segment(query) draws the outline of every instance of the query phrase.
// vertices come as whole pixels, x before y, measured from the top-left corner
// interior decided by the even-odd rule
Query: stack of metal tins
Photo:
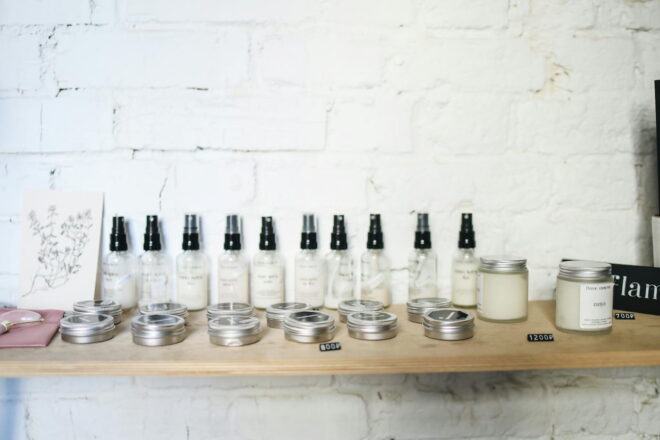
[[[450,300],[443,298],[431,297],[429,298],[419,298],[410,300],[407,304],[408,320],[417,323],[422,323],[424,318],[424,314],[429,311],[438,309],[447,308],[451,306]]]
[[[179,303],[167,302],[165,303],[156,303],[144,305],[139,307],[139,313],[142,315],[171,315],[179,317],[183,319],[187,325],[187,319],[189,315],[186,305]]]
[[[207,307],[207,320],[211,320],[215,318],[231,316],[240,316],[249,317],[254,316],[254,307],[250,304],[238,302],[224,302],[222,303],[212,304]]]
[[[173,315],[165,314],[160,315],[156,314],[149,314],[145,315],[139,315],[134,317],[131,322],[131,330],[134,344],[149,346],[159,346],[175,344],[184,340],[186,336],[185,321],[182,317]]]
[[[73,306],[74,313],[93,314],[101,314],[110,315],[113,319],[115,325],[120,323],[122,319],[122,310],[121,305],[114,301],[105,299],[100,300],[87,300],[75,302]]]
[[[289,314],[310,309],[308,304],[300,302],[283,302],[273,304],[266,309],[267,326],[271,328],[283,328],[283,323],[285,319]]]
[[[368,300],[352,299],[350,300],[345,300],[340,302],[337,308],[339,316],[341,322],[347,322],[347,316],[352,313],[359,312],[375,311],[379,311],[383,310],[384,306],[382,302],[373,300]]]

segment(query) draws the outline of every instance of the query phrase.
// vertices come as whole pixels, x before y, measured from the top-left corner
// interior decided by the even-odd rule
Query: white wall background
[[[430,211],[443,295],[448,293],[449,261],[456,245],[460,211],[473,208],[480,253],[516,253],[530,259],[532,298],[551,298],[556,266],[561,257],[589,258],[624,263],[651,263],[649,216],[657,210],[652,81],[660,78],[660,1],[413,0],[245,0],[240,2],[200,0],[0,0],[0,286],[0,302],[13,303],[17,291],[21,194],[24,188],[92,189],[105,191],[106,223],[114,212],[130,218],[134,249],[139,250],[145,214],[159,213],[165,226],[167,251],[177,254],[184,211],[203,215],[205,249],[215,258],[221,246],[224,214],[237,211],[244,216],[246,249],[256,250],[259,215],[275,215],[281,247],[291,269],[299,239],[300,215],[307,210],[320,215],[322,244],[326,250],[332,213],[346,213],[355,256],[363,249],[369,212],[383,214],[387,250],[392,258],[396,300],[406,297],[406,259],[411,247],[415,211]],[[258,425],[251,413],[300,414],[306,401],[314,408],[295,437],[306,437],[316,425],[329,438],[363,438],[516,437],[592,438],[607,436],[633,437],[658,433],[658,368],[609,372],[530,373],[293,379],[105,379],[5,382],[14,391],[4,394],[5,408],[18,408],[19,432],[28,437],[90,438],[93,429],[100,438],[151,438],[153,422],[175,437],[212,438],[226,432],[237,438],[281,437],[273,419]],[[107,424],[92,414],[116,411]],[[137,418],[145,399],[150,403],[146,418]],[[347,423],[327,423],[348,412]]]

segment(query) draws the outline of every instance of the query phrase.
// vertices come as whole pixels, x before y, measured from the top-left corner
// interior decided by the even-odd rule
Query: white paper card
[[[592,284],[580,284],[580,328],[589,329],[598,329],[612,327],[613,291],[613,283],[596,283]]]
[[[21,219],[22,249],[21,261],[20,290],[17,303],[20,308],[48,308],[70,310],[75,301],[94,298],[98,263],[103,207],[103,192],[80,192],[37,190],[27,190],[24,195]]]

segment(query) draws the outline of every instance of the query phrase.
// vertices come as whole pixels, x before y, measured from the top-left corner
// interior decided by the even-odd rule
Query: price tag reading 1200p
[[[552,334],[528,334],[527,337],[528,342],[550,342],[554,341],[554,335]]]

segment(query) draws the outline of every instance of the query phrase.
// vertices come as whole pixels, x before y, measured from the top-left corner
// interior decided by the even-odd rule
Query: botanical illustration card
[[[20,291],[17,303],[19,308],[70,309],[75,301],[94,298],[99,252],[103,207],[103,192],[80,192],[37,190],[25,191],[21,219],[22,246],[20,285]]]

